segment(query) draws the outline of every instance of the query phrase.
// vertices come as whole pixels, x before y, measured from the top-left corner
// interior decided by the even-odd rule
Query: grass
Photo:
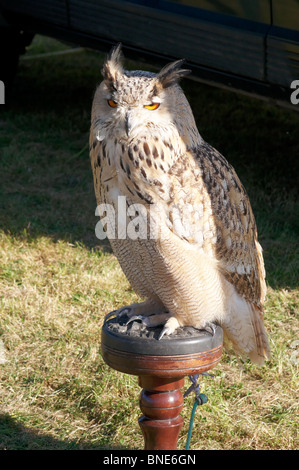
[[[87,147],[91,101],[96,84],[100,81],[101,55],[92,51],[34,59],[34,55],[68,48],[54,40],[37,37],[27,52],[32,59],[20,62],[19,72],[7,105],[1,109],[0,125],[0,379],[0,449],[143,449],[143,439],[137,422],[139,415],[137,378],[117,372],[103,362],[100,352],[101,327],[104,315],[111,310],[137,300],[108,245],[96,239],[94,229],[98,219],[94,214],[96,207]],[[298,364],[296,353],[299,303],[298,286],[298,113],[273,107],[252,99],[185,80],[183,86],[191,102],[199,128],[204,138],[222,152],[235,167],[250,196],[264,252],[268,287],[265,321],[272,349],[272,359],[261,369],[247,362],[241,370],[235,358],[224,354],[221,362],[214,370],[215,379],[201,378],[201,390],[210,400],[197,411],[190,449],[298,449]],[[179,449],[184,449],[193,399],[187,396],[182,414],[186,420],[178,441]]]

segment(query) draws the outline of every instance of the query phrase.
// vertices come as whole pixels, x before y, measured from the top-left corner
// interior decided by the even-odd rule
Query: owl
[[[107,315],[127,315],[130,321],[139,320],[149,327],[162,326],[160,337],[172,334],[178,327],[189,326],[214,332],[214,323],[222,325],[226,345],[233,349],[238,356],[247,357],[261,366],[271,355],[263,320],[263,305],[266,293],[265,274],[262,250],[257,238],[256,224],[247,194],[235,171],[225,158],[202,138],[197,128],[189,103],[178,83],[189,71],[182,68],[183,59],[166,65],[159,73],[124,70],[120,44],[109,53],[103,68],[103,80],[96,90],[92,106],[90,137],[90,153],[97,204],[101,209],[111,246],[128,280],[143,301],[124,307]]]

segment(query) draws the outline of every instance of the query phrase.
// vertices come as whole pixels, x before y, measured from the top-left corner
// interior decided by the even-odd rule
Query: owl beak
[[[132,119],[130,111],[128,111],[125,116],[125,131],[127,136],[129,136],[130,132],[132,128]]]

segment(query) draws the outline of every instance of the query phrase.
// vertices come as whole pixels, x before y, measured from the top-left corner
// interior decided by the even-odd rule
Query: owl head
[[[98,141],[113,137],[118,139],[131,141],[146,132],[161,136],[161,132],[170,132],[172,127],[177,130],[188,121],[193,120],[192,112],[184,94],[177,82],[191,71],[181,68],[184,60],[178,60],[167,65],[158,73],[137,70],[128,71],[123,68],[122,61],[121,45],[119,43],[110,53],[103,67],[103,80],[96,92],[93,107],[94,126],[98,131]]]

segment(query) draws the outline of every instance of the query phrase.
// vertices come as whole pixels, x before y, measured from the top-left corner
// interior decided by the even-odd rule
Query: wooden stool
[[[212,368],[221,360],[223,335],[221,326],[215,325],[216,332],[213,336],[207,332],[189,327],[179,328],[174,334],[158,339],[162,327],[147,329],[144,325],[135,321],[126,325],[127,317],[122,317],[121,319],[113,318],[104,323],[102,330],[102,341],[101,345],[103,359],[111,367],[122,372],[139,376],[139,385],[143,388],[139,403],[143,416],[138,420],[143,433],[145,445],[144,450],[177,450],[177,441],[180,430],[183,424],[183,419],[180,415],[183,405],[183,396],[180,389],[184,386],[184,376],[199,374]]]

